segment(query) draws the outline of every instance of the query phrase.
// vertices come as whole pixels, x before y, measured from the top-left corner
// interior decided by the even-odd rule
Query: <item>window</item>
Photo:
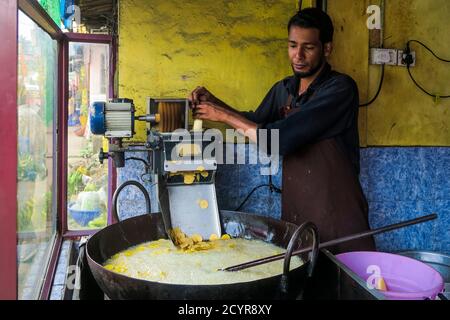
[[[56,195],[55,191],[56,161],[55,153],[56,139],[55,129],[56,125],[57,95],[57,42],[28,17],[19,10],[18,21],[18,128],[17,203],[17,248],[18,270],[18,299],[38,299],[42,287],[56,235]]]
[[[90,133],[89,122],[89,106],[96,101],[107,101],[108,97],[107,91],[109,75],[109,44],[96,43],[69,42],[69,92],[68,115],[68,167],[67,184],[68,230],[77,230],[96,229],[106,226],[107,220],[108,167],[106,161],[101,165],[98,159],[98,153],[104,142],[102,136],[95,136]]]

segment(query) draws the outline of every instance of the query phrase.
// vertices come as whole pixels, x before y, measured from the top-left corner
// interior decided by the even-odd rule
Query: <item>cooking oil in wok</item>
[[[283,269],[283,260],[276,261],[236,272],[217,271],[218,269],[285,252],[284,248],[259,240],[251,240],[239,238],[231,239],[226,236],[221,239],[201,243],[202,245],[193,246],[183,249],[174,245],[170,240],[164,239],[143,243],[116,254],[104,263],[104,267],[111,271],[131,277],[145,280],[165,283],[189,285],[202,285],[225,284],[257,280],[281,274]],[[303,264],[299,257],[293,257],[291,261],[291,270]]]

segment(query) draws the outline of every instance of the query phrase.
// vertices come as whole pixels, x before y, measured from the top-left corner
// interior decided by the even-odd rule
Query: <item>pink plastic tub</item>
[[[434,300],[438,293],[442,292],[444,287],[444,282],[442,276],[435,270],[426,264],[414,259],[394,254],[379,252],[350,252],[336,255],[336,258],[369,284],[371,283],[369,277],[373,278],[375,274],[379,271],[379,275],[383,278],[386,284],[387,291],[380,291],[387,299],[394,300],[422,300],[428,298]]]

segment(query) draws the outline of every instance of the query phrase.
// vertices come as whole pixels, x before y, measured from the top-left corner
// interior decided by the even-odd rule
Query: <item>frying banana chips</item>
[[[177,227],[170,230],[170,234],[171,238],[176,246],[185,251],[192,251],[190,252],[206,250],[214,248],[217,245],[213,242],[219,239],[218,235],[212,233],[208,242],[203,241],[202,236],[198,234],[194,234],[189,237],[179,228]],[[232,238],[228,234],[224,234],[220,239],[223,240],[227,240]]]

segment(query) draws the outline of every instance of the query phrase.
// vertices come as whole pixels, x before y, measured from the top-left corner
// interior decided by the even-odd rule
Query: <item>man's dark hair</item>
[[[317,28],[320,32],[320,40],[323,44],[332,41],[333,37],[334,29],[333,24],[330,17],[325,12],[318,8],[307,8],[297,12],[290,20],[288,24],[288,33],[293,25],[302,28]]]

